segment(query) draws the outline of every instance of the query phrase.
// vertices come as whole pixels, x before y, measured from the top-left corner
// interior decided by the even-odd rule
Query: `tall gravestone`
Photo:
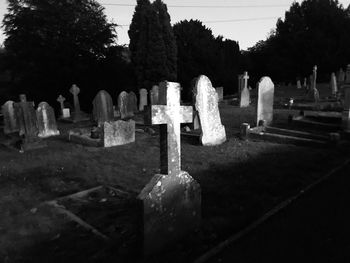
[[[307,89],[307,78],[304,78],[303,87],[303,88]]]
[[[4,134],[9,134],[14,133],[19,131],[19,129],[17,117],[15,113],[14,102],[12,101],[8,101],[3,105],[2,106],[2,110],[4,122]]]
[[[62,96],[62,95],[59,95],[58,99],[57,97],[57,100],[60,104],[61,113],[61,117],[65,118],[64,117],[64,108],[65,110],[64,103],[65,99],[66,101],[65,97]]]
[[[140,94],[139,107],[139,111],[144,111],[145,108],[148,104],[148,99],[147,101],[148,95],[148,91],[145,89],[140,89],[139,94]]]
[[[160,125],[160,162],[161,174],[156,174],[140,193],[138,197],[143,202],[144,238],[144,254],[150,254],[155,253],[170,244],[175,242],[179,239],[185,237],[188,233],[199,225],[201,217],[201,196],[199,184],[186,172],[181,170],[181,158],[180,123],[188,123],[192,121],[192,106],[180,106],[180,87],[178,83],[168,82],[160,84],[166,87],[165,92],[166,101],[164,105],[151,105],[151,119],[152,125]]]
[[[120,114],[121,119],[124,119],[129,117],[127,106],[128,104],[128,93],[124,91],[123,91],[119,94],[117,102],[118,103],[118,107]]]
[[[331,82],[331,89],[332,95],[334,98],[337,94],[338,90],[337,85],[337,81],[335,73],[332,73],[331,75],[331,79],[330,84]]]
[[[274,91],[274,85],[272,81],[269,77],[262,77],[259,82],[258,87],[258,94],[257,115],[257,126],[260,126],[262,124],[266,125],[270,125],[272,123],[273,119],[273,113]]]
[[[217,94],[210,81],[206,76],[202,75],[197,79],[195,87],[194,94],[196,99],[195,106],[196,110],[198,111],[202,130],[201,137],[201,143],[206,146],[214,145],[218,145],[226,141],[226,134],[225,129],[221,122],[220,114],[218,106],[218,98]]]
[[[136,94],[132,91],[128,93],[128,99],[127,108],[128,114],[130,117],[134,116],[134,112],[135,114],[138,110],[137,103],[137,98]]]
[[[155,85],[154,85],[151,90],[150,93],[150,99],[151,105],[157,105],[159,100],[159,86]]]
[[[301,82],[298,78],[297,83],[297,89],[301,89],[302,88],[301,83]]]
[[[39,132],[38,135],[39,137],[44,138],[52,136],[56,136],[60,134],[60,133],[57,128],[56,120],[53,108],[47,103],[45,102],[41,102],[38,106],[38,107],[36,111],[38,127]]]
[[[80,93],[80,88],[76,85],[74,83],[70,89],[70,93],[73,95],[74,107],[74,111],[72,114],[72,121],[74,122],[78,122],[82,121],[89,120],[89,119],[86,114],[82,111],[81,112],[79,98],[78,94]]]
[[[113,121],[114,117],[113,101],[112,98],[108,92],[104,90],[102,90],[98,92],[93,101],[93,118],[96,123],[100,128],[104,122]]]
[[[243,82],[243,89],[241,90],[240,97],[240,107],[248,107],[250,103],[250,92],[248,88],[248,78],[249,80],[248,72],[244,72],[244,75],[242,76]]]

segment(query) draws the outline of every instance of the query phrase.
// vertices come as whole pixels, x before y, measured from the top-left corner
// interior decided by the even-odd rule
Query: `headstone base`
[[[182,171],[177,175],[171,175],[156,174],[140,193],[138,197],[143,202],[143,236],[143,249],[145,255],[150,255],[162,249],[166,246],[183,237],[191,231],[198,227],[201,219],[201,190],[199,185],[186,171]]]

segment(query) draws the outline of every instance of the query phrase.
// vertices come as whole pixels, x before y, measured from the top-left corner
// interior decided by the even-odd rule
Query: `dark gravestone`
[[[154,253],[160,250],[165,246],[170,244],[187,234],[199,224],[201,216],[201,196],[199,184],[186,172],[181,170],[181,159],[180,128],[180,123],[188,123],[192,121],[192,106],[188,107],[180,106],[180,87],[178,83],[164,82],[161,90],[167,94],[159,97],[166,97],[166,105],[152,105],[151,110],[151,119],[153,125],[160,125],[160,136],[161,174],[156,174],[138,196],[143,201],[144,219],[144,252],[146,255]]]
[[[2,111],[4,122],[4,134],[9,134],[14,133],[19,131],[18,123],[17,118],[15,112],[14,106],[14,102],[12,101],[7,101],[2,107]]]
[[[113,121],[114,117],[114,113],[113,104],[112,98],[108,92],[104,90],[102,90],[98,92],[93,101],[93,117],[95,122],[96,122],[99,127],[103,125],[104,121],[105,122]]]
[[[127,108],[128,102],[128,93],[124,91],[122,91],[119,95],[117,100],[118,106],[118,111],[119,109],[121,119],[125,119],[129,117]]]
[[[41,102],[38,106],[36,113],[37,115],[37,121],[39,132],[38,136],[42,138],[44,138],[52,136],[56,136],[60,134],[60,133],[57,128],[56,120],[53,108],[47,103],[45,102]]]
[[[70,87],[70,92],[73,96],[74,104],[74,111],[72,115],[72,121],[75,122],[79,122],[89,120],[89,118],[80,108],[80,104],[78,95],[80,92],[80,90],[78,86],[74,84],[73,84],[71,88]]]
[[[137,103],[137,98],[136,94],[132,91],[128,94],[127,108],[128,116],[130,117],[134,116],[134,112],[135,114],[138,110]]]

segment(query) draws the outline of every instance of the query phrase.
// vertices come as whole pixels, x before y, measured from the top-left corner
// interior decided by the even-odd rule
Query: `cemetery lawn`
[[[64,215],[58,214],[43,202],[51,200],[101,185],[106,185],[124,189],[129,192],[129,197],[133,199],[158,171],[159,163],[159,137],[137,131],[135,143],[113,148],[94,148],[68,142],[66,138],[67,129],[74,127],[70,124],[59,124],[62,136],[47,139],[48,147],[30,152],[20,153],[1,146],[0,152],[0,262],[140,262],[140,255],[134,247],[137,233],[129,229],[124,233],[117,226],[130,224],[140,216],[132,211],[125,215],[125,211],[134,205],[132,199],[126,206],[119,205],[117,209],[107,205],[109,197],[94,197],[98,200],[87,199],[78,205],[67,202],[59,204],[74,212],[109,237],[118,234],[118,241],[106,242],[70,220]],[[220,109],[228,140],[220,146],[206,147],[194,145],[182,140],[182,169],[186,171],[200,183],[202,191],[202,222],[199,230],[157,256],[148,260],[154,262],[186,262],[190,261],[261,216],[271,208],[313,182],[350,157],[349,145],[323,148],[307,147],[252,141],[241,141],[237,136],[240,124],[244,122],[255,123],[254,108],[241,109],[228,105],[221,105]],[[281,123],[287,123],[287,111],[280,110],[275,112],[275,119]]]

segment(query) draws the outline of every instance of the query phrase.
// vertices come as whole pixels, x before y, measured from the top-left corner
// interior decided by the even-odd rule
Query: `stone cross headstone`
[[[59,135],[60,133],[57,128],[56,120],[53,108],[47,103],[45,102],[41,102],[38,106],[37,110],[36,111],[38,127],[39,131],[38,136],[42,138]]]
[[[223,98],[224,88],[222,87],[218,87],[216,88],[215,88],[218,95],[218,98],[219,102],[223,100]]]
[[[181,170],[181,158],[180,123],[188,123],[192,121],[192,106],[180,106],[180,84],[171,82],[165,82],[160,84],[165,86],[165,105],[151,105],[151,120],[153,125],[160,125],[160,138],[161,174],[156,174],[140,193],[138,197],[143,203],[144,235],[143,241],[145,254],[151,254],[176,241],[180,238],[185,236],[199,224],[201,216],[201,196],[199,184],[186,172]]]
[[[137,103],[137,98],[136,94],[132,91],[130,93],[129,91],[128,98],[127,109],[129,117],[130,117],[134,116],[134,112],[135,114],[138,110]]]
[[[154,85],[151,90],[150,93],[150,99],[151,105],[157,105],[159,100],[159,87],[156,85]]]
[[[14,104],[14,102],[12,101],[8,101],[3,105],[2,106],[2,111],[4,122],[4,134],[9,134],[14,133],[19,131],[19,129],[17,117],[15,113]]]
[[[337,86],[337,81],[335,73],[332,73],[331,76],[331,88],[332,96],[334,97],[336,96],[338,91]]]
[[[66,100],[65,97],[62,96],[62,95],[59,95],[58,99],[57,97],[57,100],[60,104],[61,114],[63,117],[63,112],[65,107],[64,106],[64,101]]]
[[[148,95],[148,91],[145,89],[140,89],[139,94],[140,94],[139,107],[139,111],[144,111],[145,106],[149,105],[148,104],[148,99],[147,101]]]
[[[257,126],[259,126],[263,123],[267,126],[271,124],[273,120],[273,113],[274,91],[274,85],[272,81],[269,77],[262,77],[259,82],[258,89],[258,94],[257,115]]]
[[[244,87],[241,93],[240,100],[240,106],[241,108],[248,107],[249,107],[250,103],[250,92],[248,88],[246,87]]]
[[[337,78],[338,83],[343,83],[345,80],[345,74],[342,68],[340,68],[340,70],[338,72],[338,80]]]
[[[217,94],[210,81],[208,77],[201,75],[197,80],[195,87],[194,93],[195,97],[195,107],[199,114],[201,125],[201,143],[206,146],[214,145],[218,145],[226,141],[226,136],[225,127],[222,125],[218,105],[218,98]]]
[[[124,119],[129,117],[127,108],[128,102],[128,93],[124,91],[123,91],[119,94],[117,102],[118,103],[118,107],[120,114],[121,119]]]
[[[103,137],[104,147],[109,147],[122,145],[134,142],[135,140],[135,121],[131,120],[127,121],[119,120],[118,121],[106,122],[103,123]]]
[[[349,85],[350,81],[350,64],[347,65],[347,66],[345,78],[345,83],[348,83]]]
[[[298,78],[297,83],[297,89],[301,89],[302,88],[301,83],[301,82]]]
[[[70,92],[73,96],[74,104],[74,114],[79,114],[80,112],[80,104],[78,95],[80,92],[80,90],[78,86],[74,84],[73,84],[71,88],[70,87]]]
[[[104,122],[113,121],[114,117],[113,101],[112,98],[108,92],[104,90],[102,90],[98,92],[93,101],[93,118],[99,127],[101,127]]]

